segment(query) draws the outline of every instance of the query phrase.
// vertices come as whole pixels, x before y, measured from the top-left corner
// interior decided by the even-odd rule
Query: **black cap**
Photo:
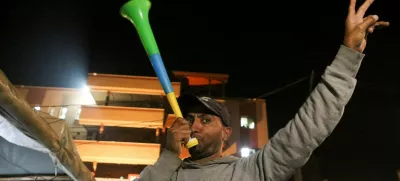
[[[226,106],[222,103],[218,102],[214,99],[207,97],[199,97],[192,94],[183,94],[185,95],[181,95],[178,99],[178,103],[180,107],[183,114],[184,115],[185,115],[189,112],[187,110],[191,107],[195,106],[200,104],[201,105],[205,106],[205,108],[217,116],[220,117],[224,126],[229,127],[231,126],[230,115],[228,110]]]

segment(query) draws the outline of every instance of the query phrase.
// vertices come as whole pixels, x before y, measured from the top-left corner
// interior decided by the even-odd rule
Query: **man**
[[[356,13],[355,9],[356,0],[351,0],[346,24],[344,41],[331,65],[327,67],[320,82],[292,120],[282,129],[275,134],[263,148],[256,153],[246,158],[238,158],[230,156],[221,156],[224,141],[228,139],[231,133],[229,113],[223,105],[210,98],[200,98],[188,95],[179,97],[179,100],[185,119],[178,118],[168,131],[166,146],[155,164],[144,169],[139,177],[141,181],[238,181],[242,180],[251,181],[263,181],[267,180],[282,181],[286,180],[294,174],[295,170],[302,167],[307,161],[312,153],[331,133],[339,121],[356,85],[356,75],[364,56],[363,52],[367,42],[366,35],[374,31],[375,27],[388,26],[389,22],[378,22],[378,16],[374,15],[363,18],[364,14],[374,0],[366,0]],[[182,161],[179,157],[181,150],[181,145],[187,143],[190,136],[197,138],[200,144],[188,150],[192,156]]]

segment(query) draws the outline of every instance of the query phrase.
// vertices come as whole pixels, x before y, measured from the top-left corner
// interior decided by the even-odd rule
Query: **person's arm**
[[[163,149],[162,154],[161,152],[160,156],[155,164],[147,166],[140,174],[140,178],[135,180],[136,181],[167,181],[171,180],[172,175],[176,172],[181,165],[182,161],[177,155],[165,149]]]
[[[255,180],[275,180],[286,180],[292,176],[295,170],[303,166],[307,161],[312,153],[331,133],[342,117],[345,106],[348,102],[353,92],[356,85],[356,81],[355,77],[358,71],[364,55],[342,45],[335,59],[330,66],[328,66],[323,75],[321,80],[309,97],[292,120],[282,129],[277,132],[261,150],[248,158],[243,159],[238,162],[238,166],[245,172],[256,176]]]
[[[332,132],[342,117],[345,107],[352,95],[356,85],[356,75],[360,67],[361,62],[364,56],[363,52],[367,43],[366,35],[373,33],[375,27],[385,27],[389,26],[389,22],[378,21],[378,16],[372,15],[364,18],[364,14],[374,0],[366,0],[356,13],[355,8],[357,0],[350,0],[349,13],[346,20],[346,24],[344,42],[331,65],[326,68],[321,80],[309,97],[292,120],[282,129],[271,138],[268,144],[255,154],[247,158],[239,160],[237,164],[237,170],[251,176],[254,176],[254,180],[266,181],[265,180],[283,181],[292,176],[296,169],[301,168],[307,161],[312,153]]]

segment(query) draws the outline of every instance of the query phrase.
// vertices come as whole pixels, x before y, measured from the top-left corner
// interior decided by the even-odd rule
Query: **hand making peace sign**
[[[379,19],[377,15],[371,15],[367,17],[364,17],[365,13],[374,0],[366,0],[358,10],[357,13],[355,9],[356,7],[356,0],[350,0],[350,2],[347,19],[346,20],[346,24],[344,41],[344,45],[360,52],[363,52],[366,46],[368,33],[372,33],[374,30],[376,28],[389,26],[389,22],[379,21],[377,20]]]

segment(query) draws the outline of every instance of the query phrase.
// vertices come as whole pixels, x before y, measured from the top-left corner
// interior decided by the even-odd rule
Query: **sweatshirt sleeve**
[[[261,150],[249,157],[240,160],[237,165],[238,169],[247,174],[254,176],[256,181],[285,181],[293,175],[296,169],[301,168],[308,160],[312,153],[332,132],[341,118],[343,114],[345,106],[351,98],[356,85],[356,75],[360,67],[364,54],[358,52],[344,46],[341,46],[333,62],[326,68],[321,80],[294,117],[286,126],[277,132]]]
[[[161,152],[160,156],[154,165],[150,165],[148,166],[141,172],[140,177],[137,181],[168,181],[170,180],[172,175],[176,172],[181,165],[182,161],[178,156],[171,152],[167,150],[163,149],[162,154]]]

